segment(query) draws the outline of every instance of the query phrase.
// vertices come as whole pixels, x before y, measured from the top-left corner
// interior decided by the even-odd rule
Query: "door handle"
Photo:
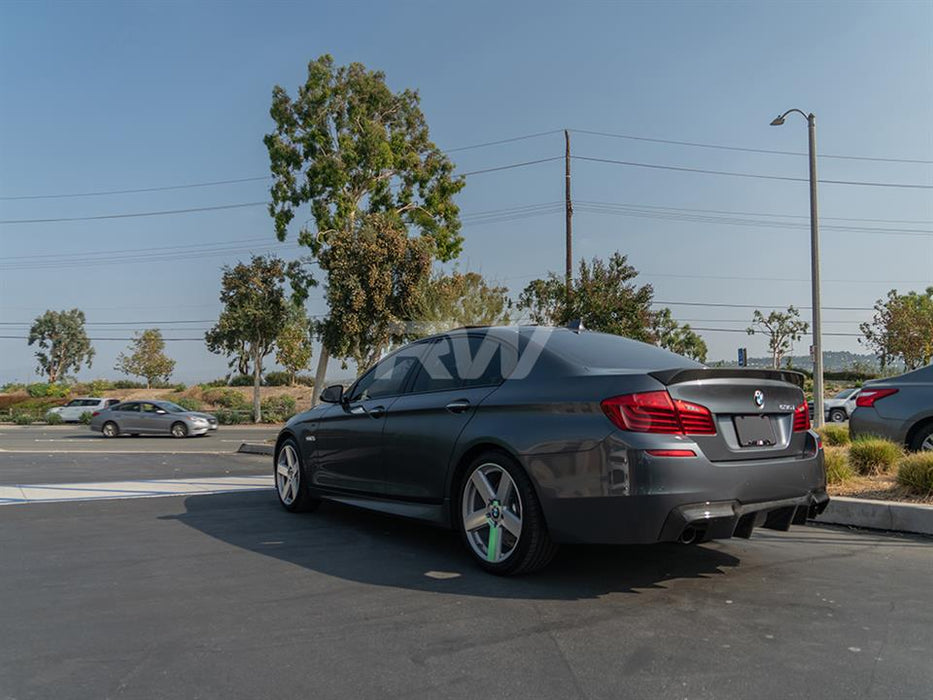
[[[372,408],[368,410],[369,415],[373,418],[379,418],[384,414],[386,410],[384,406],[380,405]]]
[[[456,400],[446,405],[447,410],[452,413],[462,413],[469,409],[470,405],[470,401],[463,399],[459,400]]]

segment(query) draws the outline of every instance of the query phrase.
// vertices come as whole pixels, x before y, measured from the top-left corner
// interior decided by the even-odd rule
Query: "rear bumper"
[[[852,438],[863,436],[874,436],[887,438],[899,443],[905,443],[907,430],[902,420],[885,418],[879,415],[877,409],[870,407],[858,407],[851,415],[849,421],[849,429]]]
[[[536,484],[550,534],[557,542],[576,543],[636,544],[679,540],[687,534],[706,539],[749,537],[753,528],[758,526],[786,530],[791,524],[804,522],[807,517],[822,512],[828,502],[822,451],[806,457],[728,462],[711,462],[703,457],[653,457],[627,446],[608,442],[590,451],[529,456],[522,460]]]

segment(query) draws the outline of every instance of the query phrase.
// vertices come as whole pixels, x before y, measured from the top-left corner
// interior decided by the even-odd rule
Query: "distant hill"
[[[825,351],[823,354],[824,372],[834,372],[858,369],[867,372],[880,371],[880,366],[876,356],[871,354],[859,354],[846,351]],[[781,365],[803,370],[812,371],[813,363],[809,356],[796,355],[784,358]],[[771,357],[749,357],[747,366],[754,367],[771,367]],[[737,361],[722,362],[723,366],[738,366]]]

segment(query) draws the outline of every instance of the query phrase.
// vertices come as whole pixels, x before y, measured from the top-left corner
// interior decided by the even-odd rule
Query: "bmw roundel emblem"
[[[764,407],[765,398],[763,392],[760,390],[756,390],[754,393],[754,402],[759,409]]]

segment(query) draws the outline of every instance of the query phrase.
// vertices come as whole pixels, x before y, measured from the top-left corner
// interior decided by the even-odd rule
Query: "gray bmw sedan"
[[[657,347],[608,334],[547,327],[464,328],[415,342],[391,353],[346,389],[335,385],[323,390],[322,404],[292,418],[279,434],[274,453],[274,474],[279,502],[290,511],[312,510],[325,499],[429,521],[458,530],[468,551],[480,566],[495,574],[517,574],[541,568],[553,557],[559,543],[610,543],[691,542],[750,535],[755,526],[784,530],[821,512],[828,502],[821,444],[811,427],[800,374],[784,371],[710,368]]]

